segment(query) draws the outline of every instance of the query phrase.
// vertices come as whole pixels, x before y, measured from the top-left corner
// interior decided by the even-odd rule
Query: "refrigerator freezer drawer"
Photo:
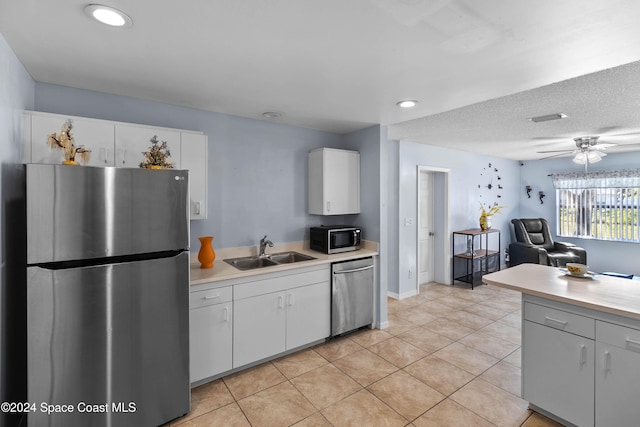
[[[190,405],[188,322],[189,291],[188,287],[189,253],[183,252],[175,257],[60,270],[50,270],[37,267],[27,267],[27,322],[28,402],[71,405],[76,409],[73,414],[56,413],[47,415],[39,411],[29,414],[29,426],[156,426],[187,413]],[[78,404],[106,405],[107,412],[83,413],[78,411]]]
[[[62,165],[30,164],[26,166],[27,196],[27,265],[64,261],[70,261],[185,249],[189,248],[188,182],[187,171],[86,167],[78,167]]]

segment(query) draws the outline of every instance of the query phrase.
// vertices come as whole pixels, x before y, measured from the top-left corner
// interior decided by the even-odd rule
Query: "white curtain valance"
[[[596,188],[621,188],[640,187],[640,169],[626,169],[622,170],[616,170],[585,172],[581,172],[550,174],[553,184],[556,189],[573,189]]]

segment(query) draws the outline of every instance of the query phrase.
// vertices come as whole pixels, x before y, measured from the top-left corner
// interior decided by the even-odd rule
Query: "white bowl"
[[[584,276],[588,271],[588,265],[577,263],[568,263],[567,262],[566,267],[569,272],[569,274],[576,276]]]

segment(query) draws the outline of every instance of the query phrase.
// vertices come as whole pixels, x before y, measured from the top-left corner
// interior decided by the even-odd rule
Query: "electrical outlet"
[[[414,222],[413,218],[405,218],[405,226],[413,226]]]
[[[409,279],[413,278],[413,270],[411,267],[408,272],[408,277]]]

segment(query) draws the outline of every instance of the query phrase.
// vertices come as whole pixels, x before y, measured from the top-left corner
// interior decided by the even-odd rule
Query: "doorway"
[[[418,269],[416,276],[416,293],[418,293],[421,284],[435,281],[441,283],[450,283],[450,268],[449,245],[450,247],[448,204],[449,169],[445,169],[426,166],[418,166],[417,181],[417,225],[416,229],[417,237],[417,256],[416,265]]]

